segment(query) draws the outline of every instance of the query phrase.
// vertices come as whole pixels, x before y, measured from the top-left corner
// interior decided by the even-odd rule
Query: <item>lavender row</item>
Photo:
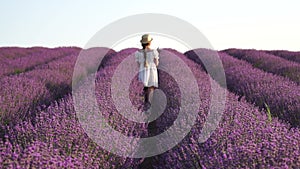
[[[186,62],[195,76],[198,83],[201,103],[196,123],[187,137],[179,145],[163,154],[153,157],[151,165],[155,168],[198,168],[202,167],[211,168],[234,168],[277,167],[296,167],[300,166],[300,159],[294,157],[299,155],[300,151],[299,142],[299,130],[289,131],[290,126],[280,122],[277,118],[269,119],[265,112],[260,111],[255,107],[244,100],[238,102],[239,96],[229,93],[223,118],[217,130],[207,142],[203,143],[199,143],[200,134],[209,110],[211,94],[211,86],[209,78],[201,68],[181,54],[175,51],[170,50],[166,50],[161,53],[161,59],[160,66],[163,67],[172,62],[172,57],[179,57]],[[180,90],[171,76],[161,70],[159,74],[160,79],[159,83],[160,89],[164,91],[167,97],[168,103],[164,112],[156,121],[157,127],[156,134],[160,134],[169,128],[177,117],[180,106]],[[103,93],[98,95],[100,100],[100,106],[107,112],[112,125],[117,130],[122,132],[122,126],[133,125],[132,122],[124,120],[117,112],[110,97],[109,89],[111,82],[110,77],[115,73],[114,71],[124,57],[121,55],[116,55],[116,65],[108,66],[103,75],[99,74],[98,85],[99,85],[98,92],[102,89]],[[130,94],[133,103],[139,104],[139,97],[142,87],[132,82],[133,87]],[[158,140],[156,148],[160,148],[167,144],[164,140]],[[144,135],[141,133],[137,133],[133,136],[154,136],[150,133]],[[182,128],[176,128],[177,132],[182,132]],[[281,145],[289,146],[283,149]],[[184,124],[184,120],[177,123]],[[107,83],[107,88],[102,84]],[[126,72],[122,76],[127,77]],[[210,125],[216,125],[213,121]],[[278,140],[281,136],[284,140]],[[126,65],[129,67],[135,65]],[[252,149],[256,146],[256,150]]]
[[[296,62],[300,63],[300,52],[296,52],[281,50],[274,50],[272,51],[264,51],[266,52],[274,55],[279,56],[285,59]]]
[[[75,53],[80,51],[80,48],[70,47],[52,48],[54,49],[45,48],[41,48],[35,47],[37,48],[13,48],[10,50],[6,50],[2,48],[0,51],[1,56],[1,60],[0,64],[2,70],[0,74],[0,78],[6,75],[17,74],[33,69],[36,65],[44,64],[53,60]],[[16,50],[16,52],[13,51]]]
[[[97,145],[88,137],[78,121],[76,117],[72,96],[67,96],[67,97],[52,105],[46,110],[37,113],[35,122],[33,125],[30,120],[20,123],[11,129],[6,127],[6,141],[2,145],[3,152],[2,157],[1,166],[25,167],[50,168],[64,167],[75,168],[120,168],[122,167],[127,168],[137,166],[142,162],[142,159],[131,159],[120,157],[109,152]],[[114,116],[115,117],[108,120],[111,124],[123,128],[123,132],[128,135],[135,135],[135,132],[131,129],[129,124],[125,124],[121,126],[118,124],[112,124],[122,121],[122,118]],[[99,86],[97,93],[101,93],[102,95],[98,97],[99,103],[104,104],[107,98],[104,94],[108,95],[107,87],[103,83],[96,85]],[[104,77],[108,78],[110,70],[109,68],[102,68],[99,72],[99,80]],[[109,117],[112,110],[111,110],[106,107],[107,110],[103,110],[104,117]],[[138,130],[145,133],[146,125],[139,125],[141,129]],[[81,99],[89,101],[88,96]],[[82,87],[84,93],[87,93],[84,87]],[[109,65],[113,67],[117,65]],[[98,126],[102,124],[94,124]],[[13,158],[13,162],[9,160]],[[104,81],[98,81],[99,83]]]
[[[258,106],[262,108],[266,108],[266,104],[271,109],[271,114],[280,118],[288,122],[294,126],[299,126],[300,122],[300,111],[300,89],[298,85],[288,79],[268,73],[254,67],[245,61],[240,60],[232,57],[225,53],[220,53],[221,60],[222,60],[226,76],[227,83],[228,89],[242,96],[245,96],[248,101],[254,103]],[[195,51],[187,53],[188,57],[192,59],[195,58],[199,58],[195,55],[198,51],[196,49]],[[205,57],[210,57],[209,53]]]
[[[48,109],[37,113],[34,125],[30,119],[21,123],[11,128],[5,128],[5,142],[1,144],[2,160],[0,163],[2,167],[37,167],[48,168],[65,167],[88,168],[139,168],[144,159],[139,159],[120,157],[110,153],[94,143],[86,134],[77,120],[71,95],[67,97],[52,105]],[[127,121],[121,116],[114,112],[116,110],[113,105],[109,91],[112,76],[116,68],[127,55],[125,51],[114,56],[114,63],[99,70],[96,82],[96,93],[98,102],[105,120],[118,131],[125,135],[132,136],[136,136],[144,137],[148,135],[147,130],[147,124],[143,123],[135,123]],[[130,95],[135,107],[143,103],[140,97],[142,90],[142,85],[135,78],[130,86]],[[161,89],[171,90],[170,86],[162,80],[161,85]],[[91,102],[90,98],[87,94],[84,98],[78,98],[87,102]],[[100,133],[103,138],[105,136],[114,138],[114,136],[108,133]],[[172,80],[164,73],[162,77],[166,82]],[[170,91],[168,99],[170,99],[175,93]],[[83,93],[88,94],[82,86]],[[169,105],[169,114],[172,110]],[[94,121],[94,119],[90,119],[87,121]],[[97,126],[102,124],[92,124]]]
[[[48,109],[37,113],[34,124],[29,120],[22,122],[12,128],[5,128],[5,142],[1,144],[2,154],[2,161],[0,161],[1,166],[6,167],[27,167],[48,168],[65,167],[88,168],[139,168],[144,159],[139,159],[120,157],[110,153],[94,143],[86,134],[77,120],[71,95],[67,97],[49,107]],[[143,123],[136,123],[128,121],[123,117],[117,114],[109,91],[112,77],[116,68],[127,55],[126,52],[121,52],[114,57],[114,63],[100,70],[97,75],[96,86],[96,93],[98,102],[101,109],[101,113],[104,117],[106,121],[118,131],[125,135],[139,137],[144,137],[150,135],[147,132],[147,124]],[[135,77],[131,84],[129,93],[135,106],[142,104],[140,97],[142,90],[142,86]],[[161,89],[165,89],[169,99],[169,103],[174,103],[172,98],[176,93],[172,92],[173,89],[169,86],[171,79],[167,74],[161,74],[162,78],[166,80],[161,81]],[[118,142],[118,138],[108,133],[100,133],[102,137],[112,137]],[[89,100],[89,94],[82,98],[77,98],[91,103],[94,100]],[[175,110],[168,105],[168,114]],[[83,93],[88,94],[82,86]],[[95,121],[95,119],[88,119],[88,121]],[[102,124],[91,124],[97,126]]]
[[[28,112],[33,110],[37,107],[43,105],[48,105],[63,93],[56,92],[59,91],[61,92],[67,88],[65,87],[71,86],[65,81],[69,80],[70,82],[72,76],[66,75],[58,70],[44,69],[34,69],[34,70],[24,73],[18,75],[10,76],[3,77],[0,84],[2,89],[1,92],[1,99],[0,103],[1,107],[1,122],[7,124],[14,123],[18,120],[22,120],[26,116],[28,116]],[[70,58],[74,60],[77,58],[71,55],[61,59],[55,63],[63,62]],[[63,67],[71,71],[72,67],[69,64],[69,67]]]
[[[129,165],[128,167],[139,164],[140,160],[128,159],[114,155],[99,146],[88,137],[77,120],[71,96],[70,95],[65,98],[53,104],[45,110],[38,112],[35,118],[35,123],[32,123],[30,118],[27,119],[11,128],[7,127],[5,129],[5,139],[0,141],[0,154],[1,152],[0,164],[1,168],[100,168],[120,168]]]
[[[20,47],[1,47],[0,50],[0,60],[15,59],[22,57],[27,57],[25,56],[32,55],[34,53],[39,53],[43,52],[43,51],[48,49],[49,48],[39,47],[24,48]]]
[[[198,141],[210,107],[211,87],[209,76],[196,64],[180,53],[170,50],[166,50],[161,53],[161,68],[172,62],[174,57],[178,57],[186,63],[195,77],[199,87],[199,96],[201,101],[196,122],[191,131],[177,146],[163,154],[153,157],[151,165],[155,168],[266,168],[274,167],[287,168],[298,168],[300,164],[299,129],[289,129],[289,125],[279,122],[276,117],[270,121],[265,112],[262,112],[244,100],[238,101],[238,97],[229,92],[222,120],[219,125],[211,121],[210,125],[217,125],[218,127],[209,140],[203,143]],[[37,168],[55,168],[59,167],[78,168],[141,168],[144,159],[136,159],[120,157],[110,153],[94,143],[88,137],[77,120],[78,115],[74,108],[74,104],[70,95],[46,109],[37,113],[35,123],[28,119],[11,128],[6,125],[4,142],[0,141],[1,156],[0,165],[4,167]],[[114,57],[115,63],[101,69],[97,75],[95,91],[99,105],[102,108],[100,112],[114,129],[127,136],[144,137],[153,136],[145,130],[148,124],[140,123],[135,123],[127,120],[116,112],[115,104],[111,99],[110,89],[112,76],[115,70],[127,56],[125,50]],[[177,117],[180,106],[181,90],[172,76],[167,72],[159,71],[159,85],[166,95],[167,99],[167,106],[162,116],[156,120],[157,128],[157,134],[166,131]],[[142,87],[135,76],[129,87],[129,96],[134,106],[139,106]],[[88,92],[82,87],[83,92],[87,96],[77,99],[91,102]],[[113,137],[117,143],[120,138],[108,133],[103,133],[102,137]],[[163,140],[158,140],[157,146],[169,144]],[[125,72],[122,72],[125,79],[131,76]],[[184,126],[174,129],[180,133]],[[133,61],[128,67],[133,66],[134,56],[129,56]],[[92,116],[87,121],[95,121]],[[95,122],[94,127],[101,125]],[[179,121],[181,125],[185,121]],[[192,112],[184,115],[189,116]]]
[[[114,55],[109,62],[111,64],[107,66],[99,71],[96,77],[96,94],[99,107],[102,110],[107,111],[107,113],[104,117],[109,121],[110,121],[117,131],[122,131],[124,126],[133,126],[141,128],[140,124],[127,119],[119,113],[116,104],[120,104],[115,102],[112,95],[112,85],[117,86],[122,86],[126,85],[122,83],[124,79],[133,79],[129,85],[129,90],[123,93],[119,93],[118,96],[125,94],[125,95],[129,95],[130,102],[139,112],[136,113],[144,113],[139,110],[142,106],[144,101],[143,96],[143,84],[137,80],[137,76],[138,68],[136,65],[133,53],[138,49],[129,48],[121,51]],[[176,97],[180,92],[176,83],[172,77],[167,73],[163,71],[159,71],[159,89],[164,91],[167,99],[167,103],[165,112],[160,119],[166,114],[171,113],[178,113],[178,106],[180,97]],[[116,69],[124,64],[124,60],[129,59],[129,60],[125,61],[127,65],[123,65],[127,69],[135,67],[135,75],[131,77],[130,71],[119,71],[117,75],[116,74]],[[151,135],[151,133],[147,133],[136,131],[136,136],[143,137]],[[118,80],[113,81],[113,76],[116,76]],[[164,62],[160,62],[161,66],[165,64]],[[121,100],[120,102],[123,104],[126,102]],[[160,129],[157,130],[163,130],[162,128]],[[172,85],[172,87],[169,86]]]
[[[299,130],[288,132],[290,126],[280,122],[275,117],[270,122],[265,112],[261,112],[255,107],[244,100],[238,102],[238,97],[230,93],[226,104],[227,106],[223,115],[223,119],[219,126],[220,126],[210,139],[204,143],[199,143],[198,139],[208,113],[209,109],[211,94],[211,87],[209,83],[209,78],[199,66],[187,59],[181,54],[171,50],[167,50],[161,53],[161,59],[160,66],[164,67],[172,61],[172,57],[178,56],[187,63],[194,74],[198,83],[201,102],[197,122],[187,137],[178,145],[173,149],[161,155],[153,157],[151,165],[155,168],[198,168],[202,167],[211,168],[235,168],[276,167],[296,167],[300,165],[300,159],[293,158],[299,155]],[[168,104],[165,111],[156,121],[157,127],[156,134],[160,134],[169,128],[177,117],[178,112],[180,105],[180,90],[171,76],[161,70],[159,75],[160,79],[160,89],[164,91],[167,96]],[[107,77],[111,77],[115,72],[116,66],[121,64],[122,56],[115,56],[121,59],[113,65],[105,69],[105,73],[99,76],[99,85],[104,85],[101,83],[108,83],[108,88],[100,87],[97,91],[102,89],[104,93],[99,95],[100,103],[105,111],[109,112],[110,120],[116,121],[110,123],[115,129],[122,132],[122,126],[133,125],[131,122],[117,118],[118,116],[111,100],[109,92],[105,96],[105,92],[109,90],[111,80],[103,80]],[[156,149],[168,144],[164,140],[158,140]],[[135,92],[132,102],[138,104],[139,93]],[[141,91],[142,87],[137,85],[134,91]],[[258,151],[253,151],[253,145],[257,146]],[[281,145],[289,145],[289,147],[282,149]],[[176,128],[177,132],[181,132],[182,128]],[[146,136],[141,133],[133,136]],[[184,120],[177,123],[184,124]],[[285,138],[281,141],[276,138]],[[122,76],[127,77],[126,72]],[[236,128],[240,129],[235,133]],[[147,136],[152,136],[149,132]],[[126,65],[129,67],[135,65]],[[217,125],[212,122],[212,125]]]
[[[300,165],[300,160],[299,156],[300,152],[300,132],[298,128],[290,129],[290,126],[281,122],[276,118],[268,119],[266,112],[260,110],[247,102],[243,99],[240,100],[238,96],[228,92],[225,110],[222,116],[222,119],[217,128],[209,139],[203,143],[199,140],[201,134],[203,134],[202,128],[206,120],[209,109],[211,90],[211,84],[208,76],[199,65],[188,59],[177,51],[177,55],[188,65],[195,76],[200,89],[201,104],[196,123],[189,134],[182,142],[172,149],[165,153],[156,157],[158,159],[154,167],[158,169],[165,168],[270,168],[274,167],[285,168],[298,168]],[[169,119],[175,119],[174,114],[170,114],[170,117],[163,119],[157,123],[163,125]],[[210,125],[216,125],[214,122]]]
[[[255,67],[259,68],[265,71],[283,76],[288,78],[294,81],[298,84],[300,84],[300,64],[295,62],[284,59],[284,58],[269,54],[263,51],[253,50],[230,49],[224,51],[232,56],[236,57],[236,58],[245,60],[250,63]]]
[[[72,78],[75,64],[77,59],[78,54],[77,50],[72,53],[69,53],[69,55],[59,59],[53,61],[46,64],[37,66],[36,68],[30,71],[17,75],[5,77],[1,79],[1,98],[0,102],[1,108],[1,122],[7,124],[13,122],[14,124],[14,119],[22,119],[29,114],[27,112],[34,110],[37,106],[46,105],[59,98],[61,98],[66,94],[71,92]],[[84,69],[80,69],[81,73],[86,73],[88,67]]]

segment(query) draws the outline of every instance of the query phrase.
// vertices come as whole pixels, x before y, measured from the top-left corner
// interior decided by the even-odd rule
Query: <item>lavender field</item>
[[[124,85],[119,81],[112,81],[117,69],[127,58],[132,64],[127,67],[135,67],[134,56],[135,48],[124,49],[118,52],[107,48],[95,48],[83,50],[76,47],[45,48],[39,47],[28,48],[6,47],[0,49],[0,83],[1,87],[0,96],[0,168],[119,168],[126,169],[137,168],[171,169],[229,168],[300,168],[300,73],[299,52],[279,51],[266,51],[231,49],[220,51],[213,51],[206,49],[196,49],[182,53],[172,49],[164,49],[160,52],[159,77],[159,89],[165,93],[166,105],[161,116],[152,122],[135,122],[124,117],[118,110],[114,103],[111,87],[113,82],[117,86]],[[88,135],[79,121],[75,106],[76,102],[72,94],[72,86],[86,86],[85,77],[94,77],[96,102],[104,119],[113,129],[126,136],[140,139],[158,135],[169,129],[174,124],[182,105],[182,90],[174,78],[162,69],[176,58],[183,61],[189,68],[196,80],[198,86],[200,102],[197,108],[195,124],[191,128],[189,133],[172,149],[155,156],[143,158],[133,158],[121,156],[113,153],[100,146]],[[217,125],[215,130],[206,142],[199,141],[203,126],[207,123],[211,106],[212,86],[222,89],[227,93],[224,110],[220,122],[209,122],[209,126]],[[128,97],[132,105],[142,114],[142,95],[143,85],[137,81],[137,73],[130,83]],[[81,92],[86,94],[77,99],[89,102],[90,94],[83,87]],[[119,137],[105,133],[101,133],[100,137],[108,136],[113,138],[116,143],[123,144]],[[224,68],[226,83],[221,81],[217,71]],[[87,67],[76,63],[79,54],[85,53],[82,61]],[[152,149],[159,149],[165,140],[158,140]],[[219,59],[223,65],[216,65],[209,58]],[[86,121],[95,121],[94,116],[87,116]],[[123,71],[122,77],[130,77],[129,72]],[[99,67],[99,54],[104,56]],[[73,78],[75,65],[77,69],[76,78]],[[182,127],[172,128],[181,133]],[[212,62],[204,62],[198,57],[207,59]],[[94,127],[99,127],[100,123],[94,123]],[[88,110],[86,105],[79,105]],[[216,71],[208,72],[209,68]],[[181,124],[185,124],[184,120],[179,122]],[[189,117],[189,113],[182,115]]]

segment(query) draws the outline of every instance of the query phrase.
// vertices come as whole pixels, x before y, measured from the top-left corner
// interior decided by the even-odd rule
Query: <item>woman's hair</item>
[[[143,49],[144,49],[151,44],[149,43],[145,43],[147,44],[142,44]]]
[[[146,50],[145,52],[146,47],[150,45],[150,43],[145,43],[147,44],[142,44],[144,57],[144,67],[148,67],[148,64],[146,58]]]

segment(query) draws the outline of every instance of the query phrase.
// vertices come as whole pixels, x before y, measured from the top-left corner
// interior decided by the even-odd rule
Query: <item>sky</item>
[[[249,1],[227,0],[208,0],[204,1],[200,0],[153,0],[149,1],[135,0],[84,0],[53,0],[49,1],[43,0],[2,0],[0,7],[0,46],[18,46],[23,47],[42,46],[46,47],[73,46],[84,47],[91,38],[100,30],[104,27],[122,18],[137,14],[150,13],[158,13],[174,16],[186,21],[196,27],[209,41],[214,49],[220,50],[230,48],[248,48],[272,50],[280,49],[296,51],[300,51],[300,0],[288,0],[284,1],[272,0],[253,0]],[[154,47],[168,47],[178,49],[182,51],[186,50],[184,46],[176,41],[162,37],[156,37]],[[121,42],[113,48],[119,50],[126,47],[140,47],[139,44],[140,37],[136,36]]]

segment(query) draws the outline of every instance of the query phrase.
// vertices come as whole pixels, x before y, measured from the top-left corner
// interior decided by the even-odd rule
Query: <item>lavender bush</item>
[[[264,51],[266,52],[274,55],[279,56],[285,59],[296,62],[300,63],[300,52],[295,52],[283,50],[274,50],[272,51]]]
[[[64,47],[49,49],[51,48],[43,48],[39,47],[31,48],[11,48],[7,47],[9,48],[0,48],[0,61],[1,59],[0,65],[2,70],[0,73],[0,77],[7,75],[16,74],[17,74],[34,69],[35,66],[42,64],[46,64],[46,63],[59,58],[69,55],[73,53],[78,53],[80,50],[80,48],[74,47]]]
[[[50,107],[45,110],[38,111],[34,117],[27,117],[27,119],[11,128],[7,126],[3,127],[6,135],[3,143],[0,144],[2,149],[3,154],[1,164],[4,167],[50,167],[55,168],[59,167],[80,168],[97,168],[100,166],[104,168],[131,168],[141,163],[141,159],[129,159],[116,156],[98,146],[87,136],[77,120],[71,96],[70,95],[58,102],[53,103]],[[132,135],[136,133],[127,125],[129,127],[123,126],[125,134]],[[122,119],[118,119],[116,116],[110,121],[118,124]],[[142,133],[146,132],[145,124],[139,126],[143,129],[139,129]],[[106,69],[102,68],[99,73],[103,72],[106,74]],[[105,111],[107,118],[110,112],[107,107],[108,111]],[[99,102],[104,101],[103,97],[99,97]],[[104,91],[106,92],[109,90],[102,90],[98,92]],[[32,118],[34,118],[34,123],[32,123]]]
[[[1,139],[0,144],[1,154],[0,167],[6,167],[15,168],[19,167],[24,168],[97,168],[100,166],[104,168],[119,168],[124,165],[128,165],[131,166],[140,161],[138,160],[121,158],[106,151],[97,145],[87,136],[79,123],[78,123],[73,105],[71,96],[68,96],[58,102],[53,103],[50,107],[43,111],[38,112],[35,118],[35,123],[31,122],[30,118],[21,122],[12,128],[6,127],[4,142]]]
[[[298,84],[300,84],[300,64],[292,61],[289,61],[280,57],[269,54],[263,51],[253,50],[249,50],[231,49],[227,49],[229,50],[225,50],[225,52],[239,59],[241,59],[245,60],[250,63],[255,67],[259,68],[265,71],[283,76],[288,78],[294,81]]]
[[[15,75],[3,77],[0,84],[3,90],[0,91],[1,95],[0,103],[1,107],[0,109],[1,111],[0,117],[2,122],[7,123],[13,122],[12,118],[13,119],[23,119],[27,115],[29,111],[33,111],[39,106],[44,105],[48,105],[55,100],[61,98],[65,95],[71,92],[71,86],[73,73],[73,69],[75,65],[79,51],[75,48],[57,48],[54,53],[60,54],[61,57],[48,63],[40,65],[36,65],[34,69]],[[98,52],[102,50],[107,51],[99,48]],[[110,54],[114,53],[111,49]],[[49,59],[54,57],[50,55]],[[25,56],[21,58],[30,58]]]
[[[89,138],[78,121],[78,114],[75,113],[73,96],[67,95],[61,99],[54,101],[46,108],[40,106],[33,117],[31,112],[23,121],[18,121],[14,126],[1,124],[2,139],[0,141],[0,167],[5,168],[143,168],[150,167],[159,169],[166,168],[274,168],[300,168],[300,129],[294,128],[274,117],[270,120],[265,111],[257,108],[238,95],[228,92],[225,109],[221,121],[211,137],[204,144],[198,140],[207,117],[210,106],[211,88],[210,77],[200,66],[176,50],[166,49],[161,52],[161,63],[162,67],[175,57],[182,59],[189,67],[196,79],[199,89],[199,96],[201,101],[196,122],[187,136],[174,148],[162,154],[149,158],[126,158],[115,155],[102,148]],[[96,89],[95,93],[101,113],[110,126],[124,135],[140,138],[154,136],[163,132],[169,128],[177,117],[181,104],[181,92],[174,78],[164,71],[159,71],[159,88],[165,93],[167,100],[166,108],[161,116],[152,123],[136,123],[125,118],[117,111],[112,98],[110,88],[115,71],[125,58],[135,59],[132,53],[137,49],[127,49],[105,58],[106,65],[102,65],[96,75]],[[230,82],[234,75],[227,73],[233,70],[243,71],[243,67],[251,73],[240,73],[238,77],[243,81],[247,80],[246,75],[257,77],[252,73],[263,74],[265,78],[269,76],[278,81],[284,78],[266,73],[252,67],[247,63],[220,53],[224,65],[229,86],[233,86],[234,81]],[[142,86],[137,80],[137,76],[135,76],[129,86],[129,98],[134,106],[138,107],[142,105]],[[63,67],[49,64],[38,67],[47,70],[53,66],[55,70]],[[153,147],[159,149],[165,140],[159,140]],[[118,137],[111,135],[102,135],[102,137],[110,136],[114,138],[116,142],[120,141]],[[28,78],[38,79],[39,77],[25,73]],[[86,97],[78,99],[90,101],[86,91]],[[126,71],[121,73],[125,78],[129,76]],[[213,80],[212,82],[216,87],[220,87]],[[217,125],[213,120],[209,125]],[[102,124],[96,123],[92,125],[96,127]],[[266,98],[270,101],[275,96]],[[238,65],[242,65],[236,69],[232,68]],[[272,112],[274,108],[268,103]],[[296,86],[293,82],[287,81],[292,85]],[[155,128],[150,128],[155,122]],[[85,93],[84,86],[81,91]],[[181,127],[174,129],[180,131]],[[69,63],[74,63],[71,58]]]
[[[31,110],[39,105],[44,104],[50,97],[50,93],[42,82],[37,81],[34,79],[30,79],[23,76],[16,75],[12,77],[5,77],[0,80],[1,91],[0,92],[1,99],[0,100],[0,109],[1,115],[0,113],[1,123],[7,124],[24,118],[29,110]]]
[[[273,168],[296,168],[300,166],[300,162],[299,153],[300,153],[299,138],[300,130],[295,128],[291,129],[289,125],[281,122],[277,118],[273,118],[270,122],[264,111],[259,111],[258,108],[250,104],[243,99],[240,100],[238,95],[229,93],[226,103],[226,108],[223,115],[223,118],[217,129],[209,139],[209,140],[203,143],[199,143],[198,138],[208,110],[210,89],[209,79],[208,75],[203,72],[201,67],[186,58],[179,53],[177,55],[181,57],[190,67],[197,79],[201,92],[201,98],[202,102],[196,124],[188,136],[177,146],[168,152],[156,157],[156,162],[153,168]],[[158,124],[164,125],[165,120],[161,120]]]
[[[265,108],[266,103],[270,108],[272,115],[276,116],[288,122],[294,126],[299,126],[300,122],[300,111],[300,89],[298,85],[286,78],[268,73],[254,67],[245,61],[240,60],[232,57],[225,53],[221,52],[219,55],[223,63],[227,81],[228,89],[240,95],[241,96],[245,96],[248,101],[254,103],[261,108]],[[198,50],[193,50],[195,51],[186,53],[187,56],[192,59],[196,57],[195,53],[198,53]],[[206,56],[209,57],[209,54]]]

